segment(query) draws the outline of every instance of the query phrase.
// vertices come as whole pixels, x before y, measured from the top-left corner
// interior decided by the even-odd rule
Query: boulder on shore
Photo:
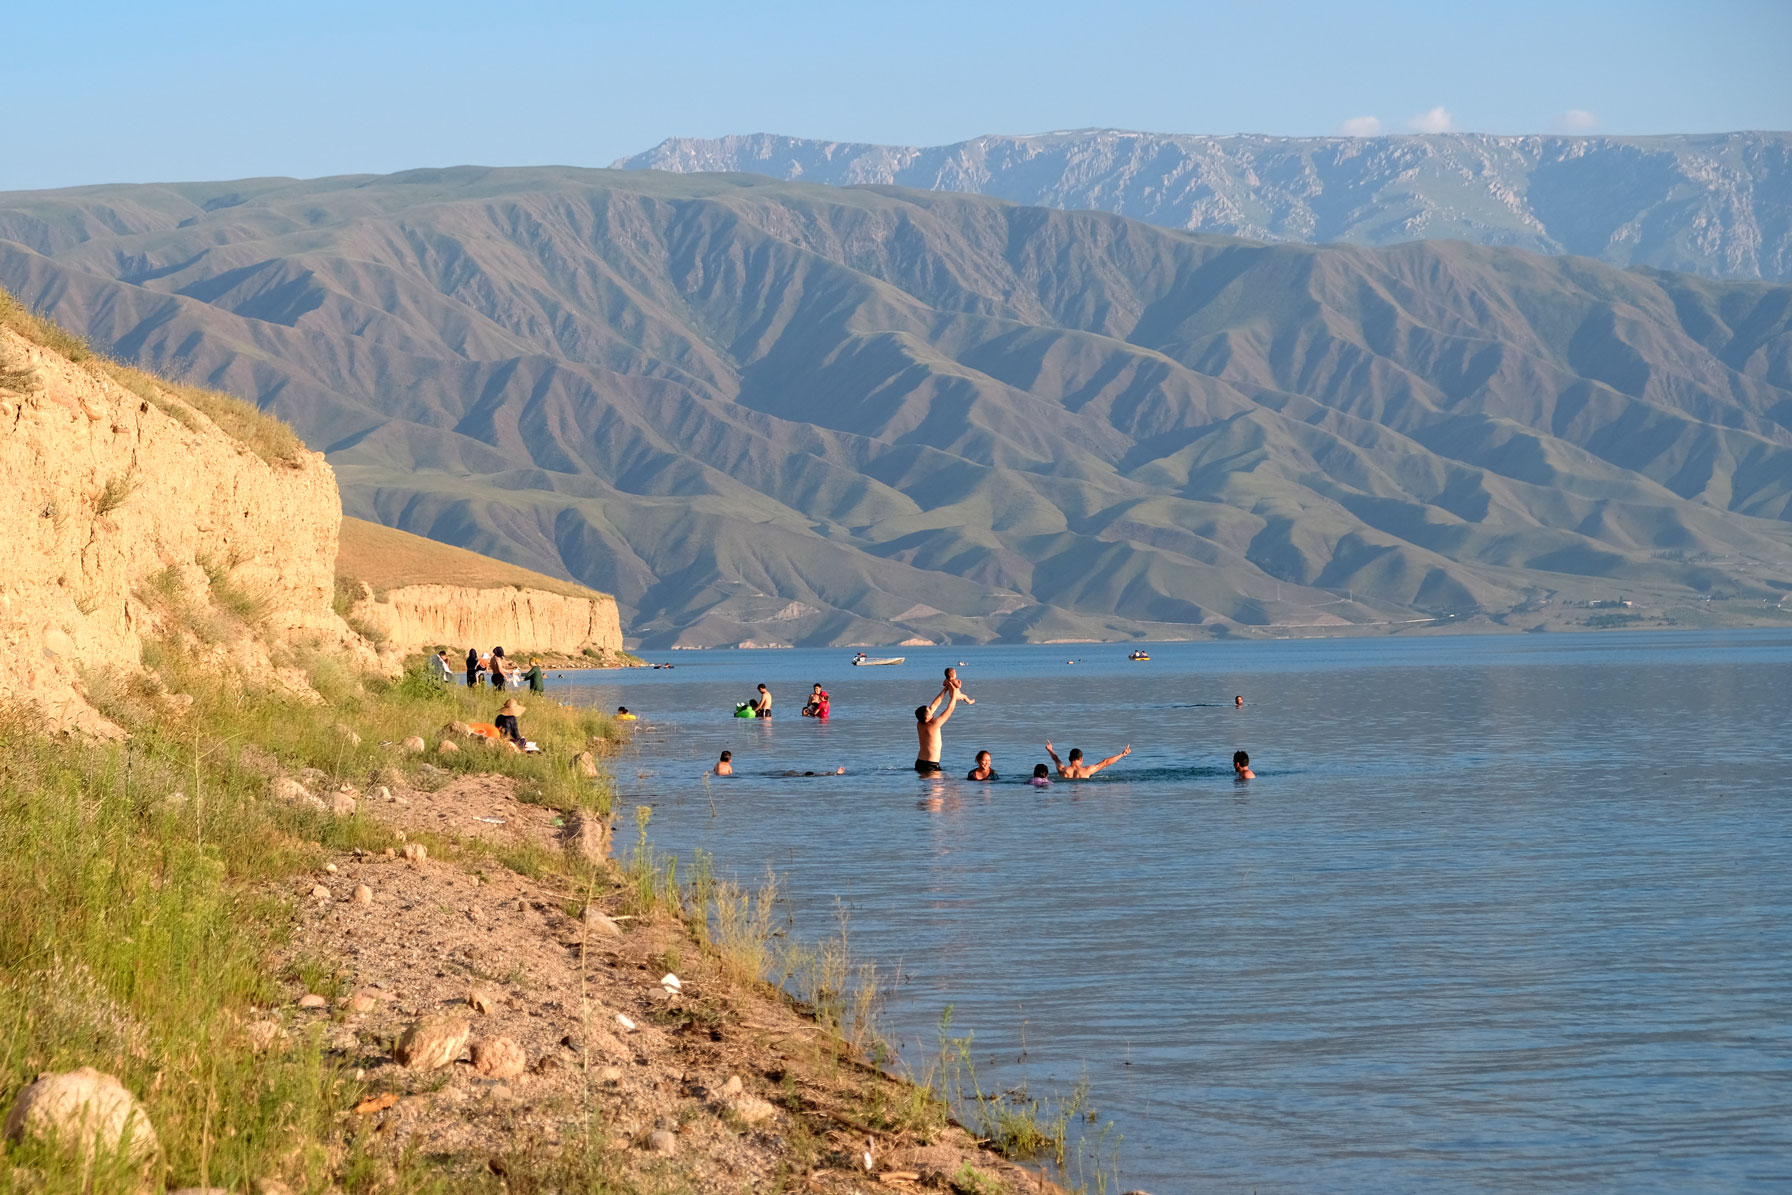
[[[151,1161],[160,1146],[148,1117],[128,1090],[113,1076],[85,1066],[69,1072],[42,1074],[19,1092],[5,1121],[4,1136],[9,1142],[30,1138],[58,1145],[78,1155],[86,1166],[98,1155],[122,1150],[133,1162]]]
[[[471,1031],[470,1023],[463,1018],[447,1014],[432,1014],[419,1019],[404,1032],[394,1049],[394,1058],[404,1066],[418,1070],[434,1070],[453,1063],[465,1050]]]

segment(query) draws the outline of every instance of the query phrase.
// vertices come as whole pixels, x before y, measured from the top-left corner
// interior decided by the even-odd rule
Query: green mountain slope
[[[1276,241],[1386,245],[1417,239],[1447,238],[1725,277],[1792,281],[1792,132],[1748,132],[1640,137],[1458,134],[1307,138],[1165,134],[1097,129],[1024,136],[985,136],[951,145],[924,148],[820,141],[763,134],[706,139],[676,138],[614,164],[618,168],[683,172],[747,172],[833,185],[877,184],[974,193],[1048,207],[1109,212],[1169,227]]]
[[[1174,232],[1112,216],[1025,208],[975,196],[792,184],[745,176],[465,168],[377,177],[117,187],[0,196],[0,284],[118,354],[258,398],[332,456],[350,512],[617,594],[627,626],[649,644],[1079,637],[1373,623],[1483,611],[1526,620],[1543,603],[1633,591],[1684,602],[1717,593],[1776,603],[1792,573],[1792,287],[1622,271],[1591,262],[1434,241],[1381,250],[1271,246]]]

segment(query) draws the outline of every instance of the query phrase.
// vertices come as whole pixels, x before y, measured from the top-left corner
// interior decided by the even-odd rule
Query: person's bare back
[[[949,685],[928,705],[915,708],[919,746],[914,768],[920,774],[933,774],[941,771],[942,741],[942,728],[951,715],[961,697],[955,687]],[[936,714],[936,710],[942,701],[946,701],[946,708]]]
[[[1079,748],[1072,749],[1067,760],[1060,760],[1052,746],[1051,742],[1047,740],[1046,749],[1054,764],[1061,779],[1083,779],[1091,777],[1130,754],[1130,743],[1121,752],[1092,765],[1084,762],[1083,751]]]

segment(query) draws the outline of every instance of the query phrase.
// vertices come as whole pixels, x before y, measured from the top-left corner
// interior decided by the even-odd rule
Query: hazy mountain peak
[[[740,171],[835,185],[876,184],[979,193],[1049,207],[1106,211],[1164,226],[1275,241],[1385,245],[1407,240],[1448,238],[1733,278],[1792,279],[1792,133],[1757,132],[1639,137],[1449,133],[1350,137],[1172,134],[1088,128],[1029,135],[985,135],[947,146],[917,147],[812,140],[765,133],[709,139],[676,138],[614,164],[617,168],[688,173]]]

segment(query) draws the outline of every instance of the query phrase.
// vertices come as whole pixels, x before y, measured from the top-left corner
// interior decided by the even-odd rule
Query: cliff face
[[[613,598],[578,598],[525,588],[479,588],[426,584],[392,588],[376,599],[368,592],[352,606],[348,618],[357,625],[384,633],[387,649],[406,653],[446,645],[458,663],[466,648],[477,646],[482,652],[497,644],[508,649],[546,651],[575,655],[587,651],[619,652],[623,645],[617,606]]]
[[[51,728],[117,733],[87,700],[96,674],[139,668],[143,637],[161,630],[166,600],[219,602],[224,593],[261,631],[257,637],[221,629],[214,642],[194,645],[224,667],[260,672],[270,681],[303,688],[297,672],[280,669],[268,646],[307,640],[372,658],[331,607],[340,502],[333,473],[320,454],[294,452],[290,463],[270,463],[170,393],[157,391],[155,403],[106,376],[0,327],[0,469],[13,496],[0,513],[0,705],[35,706]]]

